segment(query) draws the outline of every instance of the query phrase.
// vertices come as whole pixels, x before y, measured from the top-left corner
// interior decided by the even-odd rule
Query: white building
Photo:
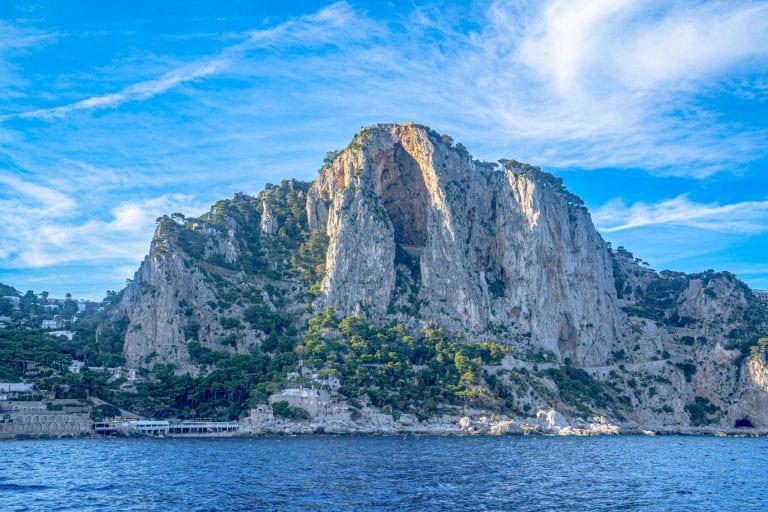
[[[168,433],[170,423],[168,421],[150,420],[136,420],[132,421],[123,422],[123,427],[130,430],[144,434],[151,435],[164,435]]]
[[[53,331],[49,333],[50,335],[55,336],[63,336],[68,338],[71,342],[75,333],[72,331],[65,330],[61,330],[59,331]]]
[[[75,360],[73,360],[71,364],[68,368],[70,372],[75,374],[79,374],[84,366],[84,362]]]
[[[6,383],[0,382],[0,392],[6,393],[17,392],[28,392],[33,390],[33,384],[23,383]]]
[[[41,325],[41,329],[45,330],[52,329],[62,329],[64,326],[64,321],[60,318],[55,318],[53,319],[46,319],[42,320]]]

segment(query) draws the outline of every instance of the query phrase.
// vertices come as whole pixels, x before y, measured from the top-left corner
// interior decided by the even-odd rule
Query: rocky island
[[[105,379],[90,391],[118,407],[151,418],[239,420],[242,433],[530,433],[593,434],[627,432],[764,432],[768,427],[767,304],[730,272],[657,272],[623,248],[612,248],[598,233],[582,200],[566,189],[559,177],[508,158],[494,163],[476,161],[463,145],[420,124],[380,124],[361,129],[345,150],[329,152],[314,182],[285,180],[253,197],[239,192],[195,219],[176,214],[159,218],[149,253],[129,284],[80,335],[98,346],[101,340],[119,340],[119,363],[133,378]]]

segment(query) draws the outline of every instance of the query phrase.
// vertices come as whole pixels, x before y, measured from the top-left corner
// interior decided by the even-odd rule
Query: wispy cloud
[[[524,158],[550,167],[628,167],[701,177],[747,163],[761,154],[768,129],[725,124],[716,111],[701,105],[698,93],[747,90],[753,95],[767,92],[752,85],[765,79],[764,64],[768,63],[768,2],[742,1],[670,4],[661,1],[555,0],[543,4],[500,0],[489,4],[480,17],[477,31],[459,30],[456,20],[433,8],[416,8],[405,24],[380,23],[342,1],[271,28],[244,33],[242,40],[210,56],[175,67],[156,78],[59,106],[0,115],[0,122],[28,118],[51,120],[76,112],[120,107],[125,102],[141,101],[221,74],[258,83],[264,80],[292,80],[303,88],[295,103],[318,102],[339,106],[337,118],[365,113],[367,118],[413,118],[443,126],[480,152],[500,151],[501,147],[519,147]],[[264,108],[263,92],[256,86],[238,92],[241,101],[225,105],[229,112],[247,106],[252,91],[263,101],[249,108]],[[738,84],[723,82],[734,69],[751,77]],[[190,89],[184,92],[196,101],[210,102],[212,94]]]
[[[21,73],[13,63],[13,57],[24,54],[30,48],[42,45],[55,39],[57,34],[32,29],[19,27],[4,21],[0,19],[0,99],[6,99],[10,97],[17,97],[22,94],[21,89],[26,85],[26,81]]]
[[[548,2],[542,9],[513,2],[496,2],[487,13],[488,25],[477,34],[473,52],[481,49],[482,63],[474,63],[475,75],[492,77],[481,90],[490,99],[509,137],[526,143],[543,163],[559,166],[611,166],[644,168],[666,173],[705,176],[755,158],[762,150],[765,130],[730,126],[698,103],[698,93],[724,92],[723,81],[736,68],[758,70],[768,56],[768,3],[724,2],[670,4],[652,1],[557,1]]]
[[[684,194],[675,198],[651,204],[640,202],[627,206],[618,198],[601,206],[593,212],[593,220],[603,233],[612,233],[637,228],[662,225],[685,226],[714,231],[752,235],[768,232],[768,201],[749,201],[723,205],[715,204],[701,204],[690,201]]]
[[[550,3],[518,48],[518,55],[530,68],[547,77],[553,89],[561,95],[586,94],[594,97],[606,92],[660,90],[686,89],[695,82],[717,76],[730,67],[757,56],[766,56],[768,39],[768,4],[751,2],[719,2],[670,4],[656,1],[604,0],[557,1]]]
[[[223,58],[209,60],[205,62],[184,67],[170,71],[158,78],[133,84],[118,92],[95,96],[66,105],[51,108],[39,109],[14,114],[0,115],[0,123],[12,119],[28,119],[32,118],[43,119],[62,117],[73,111],[114,107],[128,101],[136,101],[146,99],[165,92],[181,84],[212,75],[227,66],[227,60]]]
[[[56,190],[26,181],[13,176],[0,176],[0,185],[7,189],[0,197],[14,195],[13,192],[23,195],[27,201],[34,205],[34,211],[42,215],[59,215],[63,214],[74,207],[75,203],[73,199]]]
[[[202,79],[219,73],[230,67],[234,60],[241,59],[249,50],[278,44],[285,41],[286,37],[290,37],[290,44],[320,44],[336,38],[348,22],[355,18],[348,4],[342,2],[328,6],[313,14],[294,20],[290,20],[274,28],[249,33],[245,40],[223,49],[218,55],[184,65],[166,72],[157,78],[132,84],[119,91],[89,97],[69,104],[48,108],[36,109],[22,112],[0,115],[0,123],[14,119],[47,119],[63,117],[74,111],[114,108],[126,102],[144,100],[166,92],[180,85]]]

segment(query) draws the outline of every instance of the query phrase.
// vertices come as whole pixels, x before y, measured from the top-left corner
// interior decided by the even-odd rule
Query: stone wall
[[[52,411],[44,414],[11,413],[8,418],[0,418],[0,438],[12,438],[18,436],[50,436],[54,437],[65,436],[77,436],[89,434],[91,430],[91,421],[88,414],[83,413],[75,414],[63,414]]]
[[[88,413],[81,408],[77,412],[63,411],[48,411],[45,402],[3,402],[0,407],[3,411],[0,415],[0,438],[13,438],[19,436],[48,437],[77,436],[90,434],[92,422]]]

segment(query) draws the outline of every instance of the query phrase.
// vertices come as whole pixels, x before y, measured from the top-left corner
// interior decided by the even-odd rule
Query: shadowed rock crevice
[[[390,148],[376,152],[373,157],[373,168],[374,188],[388,214],[393,226],[395,242],[413,256],[420,256],[427,239],[427,216],[429,201],[422,171],[418,163],[403,147],[399,142]]]
[[[560,328],[560,334],[558,338],[558,349],[563,357],[575,357],[578,343],[578,334],[570,314],[564,313],[562,318]]]

